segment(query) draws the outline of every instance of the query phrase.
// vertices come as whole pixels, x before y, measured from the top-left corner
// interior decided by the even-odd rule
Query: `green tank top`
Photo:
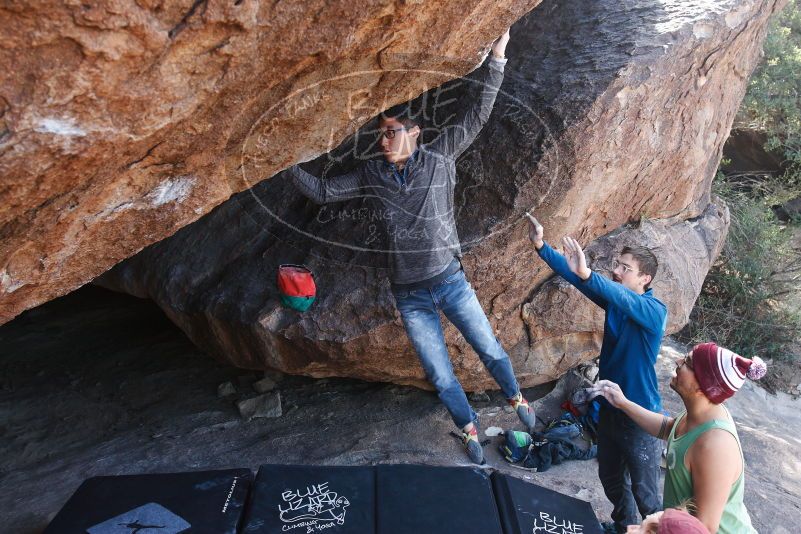
[[[668,439],[667,456],[667,471],[665,476],[664,497],[664,508],[675,508],[693,497],[692,477],[684,462],[686,452],[695,441],[705,432],[712,429],[721,429],[727,431],[733,435],[737,441],[742,460],[742,451],[739,438],[728,410],[724,407],[729,420],[715,420],[709,421],[691,430],[679,438],[675,438],[675,432],[681,420],[686,416],[686,411],[678,416],[672,428]],[[744,459],[743,461],[743,472],[732,487],[720,521],[718,533],[725,534],[756,534],[756,530],[752,527],[751,522],[743,501]]]

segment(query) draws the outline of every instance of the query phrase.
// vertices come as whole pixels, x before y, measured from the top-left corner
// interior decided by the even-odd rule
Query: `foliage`
[[[718,260],[709,272],[685,333],[691,342],[714,341],[743,355],[783,359],[791,358],[788,348],[801,331],[801,316],[791,307],[783,304],[799,290],[797,279],[801,273],[801,261],[790,245],[791,229],[781,224],[760,195],[754,195],[752,190],[736,189],[720,173],[715,183],[715,192],[727,202],[731,212],[731,225],[728,236]]]
[[[738,126],[764,130],[768,138],[766,149],[782,154],[787,162],[787,171],[782,178],[786,187],[797,192],[801,191],[801,7],[800,0],[789,0],[784,9],[771,21],[764,45],[764,58],[750,80],[747,92],[737,118]]]

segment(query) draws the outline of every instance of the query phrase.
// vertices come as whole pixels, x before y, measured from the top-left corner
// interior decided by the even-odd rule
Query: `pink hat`
[[[695,517],[685,511],[672,508],[668,508],[664,512],[660,519],[658,529],[659,534],[709,534],[708,528]]]
[[[748,359],[710,342],[697,345],[693,349],[691,366],[702,390],[711,402],[718,404],[730,397],[742,387],[746,376],[752,380],[761,379],[766,373],[766,364],[758,357]]]

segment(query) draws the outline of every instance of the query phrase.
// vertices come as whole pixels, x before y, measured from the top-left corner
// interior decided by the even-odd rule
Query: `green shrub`
[[[762,197],[736,190],[720,174],[715,183],[715,192],[728,203],[731,213],[731,226],[721,254],[707,276],[685,333],[688,340],[694,343],[712,340],[743,355],[786,360],[792,357],[788,348],[801,331],[801,318],[794,309],[783,304],[793,292],[798,291],[797,283],[782,274],[798,264],[798,257],[789,244],[791,230],[780,223]]]
[[[687,327],[682,334],[686,341],[697,342],[713,340],[743,355],[786,360],[793,358],[789,347],[801,334],[799,307],[786,304],[799,290],[799,284],[787,273],[801,273],[801,262],[789,244],[793,230],[777,219],[769,206],[785,202],[801,194],[801,11],[797,0],[789,0],[785,8],[772,20],[764,45],[764,58],[749,82],[748,90],[737,116],[736,126],[762,130],[767,134],[767,149],[784,155],[787,171],[781,176],[749,175],[730,170],[728,175],[719,172],[713,186],[714,191],[728,203],[731,214],[731,226],[721,254],[709,272]]]
[[[789,0],[784,9],[771,21],[764,45],[764,58],[749,81],[748,90],[737,116],[737,126],[764,130],[768,137],[766,149],[783,154],[789,169],[782,178],[785,185],[797,193],[801,191],[801,11],[797,0]]]

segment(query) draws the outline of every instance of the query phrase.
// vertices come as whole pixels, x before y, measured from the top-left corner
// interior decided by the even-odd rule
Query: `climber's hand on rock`
[[[538,251],[544,244],[543,238],[544,232],[543,226],[538,222],[536,218],[532,216],[529,212],[525,212],[525,216],[528,220],[530,224],[529,227],[529,237],[532,242]]]
[[[501,59],[505,58],[505,50],[508,42],[510,38],[510,34],[508,28],[505,33],[498,38],[492,45],[492,55],[496,58]]]

